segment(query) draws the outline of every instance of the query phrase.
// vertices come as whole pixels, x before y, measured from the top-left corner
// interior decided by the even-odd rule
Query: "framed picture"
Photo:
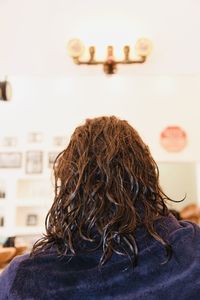
[[[2,142],[2,146],[7,147],[14,147],[16,146],[18,142],[17,137],[7,136],[5,137],[4,137]]]
[[[43,138],[43,133],[41,132],[32,132],[28,133],[28,142],[31,143],[39,143],[43,142],[44,136]]]
[[[0,199],[2,199],[6,198],[6,194],[4,189],[0,188]]]
[[[37,226],[38,224],[38,215],[36,214],[29,214],[27,215],[26,224],[28,226]]]
[[[20,152],[0,152],[0,168],[20,168],[22,165],[22,153]]]
[[[66,146],[67,142],[67,137],[65,136],[54,136],[53,139],[53,145],[58,147],[62,147]]]
[[[59,153],[60,152],[49,152],[48,155],[48,166],[49,168],[53,168],[53,165],[55,160]]]
[[[5,181],[0,178],[0,200],[2,198],[6,198],[6,188]]]
[[[27,151],[26,154],[26,173],[29,174],[37,174],[42,173],[43,167],[43,152],[41,151]]]
[[[4,217],[2,216],[0,216],[0,227],[3,227],[4,225]]]

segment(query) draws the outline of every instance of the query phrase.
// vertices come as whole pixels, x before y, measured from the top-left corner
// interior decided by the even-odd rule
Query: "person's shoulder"
[[[190,233],[191,235],[191,233],[196,236],[200,236],[200,226],[195,223],[192,222],[187,220],[180,220],[178,221],[177,221],[179,225],[173,233],[174,234],[179,234],[181,233],[186,234]]]
[[[189,221],[176,221],[180,224],[179,225],[170,235],[170,242],[177,244],[180,247],[184,245],[188,247],[186,248],[191,248],[200,250],[200,229],[199,225]]]
[[[29,254],[24,254],[26,255],[16,256],[10,263],[0,275],[0,300],[9,299],[9,293],[13,282],[17,273],[17,271],[21,263],[25,261],[29,258]]]
[[[157,227],[164,238],[166,238],[170,243],[171,244],[177,244],[177,246],[180,246],[181,244],[182,243],[189,247],[189,245],[195,246],[200,248],[200,226],[192,222],[183,220],[178,220],[171,214],[168,216],[160,219],[158,223],[159,226]]]
[[[20,264],[28,259],[29,259],[30,254],[23,254],[25,255],[16,256],[8,265],[5,269],[0,275],[0,277],[1,279],[6,276],[11,275],[11,274],[16,272]]]

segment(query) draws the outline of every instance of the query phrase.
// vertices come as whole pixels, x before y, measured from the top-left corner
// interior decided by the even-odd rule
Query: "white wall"
[[[200,23],[200,2],[196,0],[123,0],[26,0],[0,0],[0,35],[1,39],[0,56],[0,74],[17,75],[25,76],[30,75],[61,76],[68,76],[80,74],[84,76],[88,69],[77,68],[66,55],[66,47],[68,40],[74,37],[81,38],[86,45],[93,44],[97,46],[97,53],[103,51],[104,47],[109,44],[116,45],[116,50],[121,49],[123,45],[129,43],[134,46],[136,40],[141,36],[145,36],[151,39],[154,45],[154,49],[148,62],[144,66],[125,67],[120,69],[121,74],[158,74],[178,75],[183,74],[199,74],[200,68],[200,60],[198,59],[200,51],[200,37],[199,33]],[[102,73],[94,68],[88,72],[93,76]]]
[[[199,128],[200,106],[199,102],[200,94],[200,76],[133,76],[132,78],[118,75],[110,78],[105,76],[93,77],[89,76],[83,77],[53,78],[31,77],[11,77],[14,93],[12,101],[8,102],[0,102],[0,136],[7,134],[12,135],[19,134],[23,135],[30,131],[43,131],[46,135],[61,134],[66,134],[69,136],[75,127],[85,120],[85,118],[101,115],[111,115],[113,114],[130,121],[133,126],[137,129],[151,149],[156,160],[163,161],[200,161],[200,155]],[[159,140],[160,133],[167,125],[179,125],[188,133],[188,146],[181,152],[172,154],[165,151],[161,146]]]
[[[136,0],[103,0],[99,1],[89,0],[0,0],[0,35],[1,39],[0,56],[0,76],[8,75],[13,87],[13,99],[10,103],[0,102],[0,138],[6,135],[17,135],[23,140],[29,131],[42,131],[48,136],[56,134],[65,134],[69,136],[74,128],[87,117],[108,114],[115,114],[130,121],[149,145],[156,160],[161,161],[200,161],[200,100],[200,61],[199,57],[200,49],[200,2],[196,0]],[[120,49],[128,43],[134,46],[136,40],[142,36],[150,38],[154,46],[152,54],[144,65],[126,66],[119,66],[117,75],[109,78],[104,74],[101,67],[82,67],[74,65],[66,53],[67,41],[73,37],[81,38],[88,45],[94,44],[97,48],[97,55],[101,56],[107,44],[116,46],[117,55],[121,55]],[[188,146],[180,153],[171,154],[162,149],[159,142],[159,134],[167,125],[179,125],[188,133]]]
[[[182,208],[191,203],[195,203],[198,199],[197,188],[196,180],[197,181],[196,175],[197,167],[195,163],[187,162],[159,162],[160,183],[161,187],[170,198],[176,201],[182,201],[178,203],[169,201],[167,202],[170,207],[181,210]],[[180,200],[184,199],[184,201]]]
[[[26,131],[41,129],[47,133],[55,131],[70,134],[74,127],[89,116],[108,114],[115,114],[128,120],[137,128],[151,148],[157,160],[180,160],[199,161],[200,146],[198,129],[199,125],[200,107],[199,101],[200,93],[200,37],[198,33],[200,26],[200,2],[196,0],[151,0],[108,0],[95,1],[91,0],[0,0],[0,35],[1,39],[0,56],[0,76],[8,75],[13,87],[13,100],[9,103],[0,103],[0,136],[10,132],[17,132],[21,134]],[[93,44],[97,46],[97,56],[109,44],[113,44],[118,52],[124,44],[130,43],[134,46],[136,39],[142,36],[146,36],[152,40],[154,46],[152,54],[144,65],[124,66],[119,66],[118,73],[111,78],[106,77],[101,67],[75,66],[67,55],[66,46],[69,39],[73,37],[79,37],[88,45]],[[170,154],[161,148],[159,141],[159,134],[167,125],[175,125],[182,126],[187,132],[189,139],[188,147],[179,154]]]

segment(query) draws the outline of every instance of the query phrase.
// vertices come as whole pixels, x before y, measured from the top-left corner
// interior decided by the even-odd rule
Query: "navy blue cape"
[[[165,250],[161,244],[147,234],[144,229],[137,229],[136,238],[139,249],[139,255],[137,267],[132,268],[128,258],[114,254],[111,259],[103,268],[99,270],[98,265],[101,252],[97,251],[86,254],[79,254],[69,261],[67,258],[59,258],[54,250],[46,251],[37,256],[33,257],[26,255],[16,257],[4,271],[0,277],[0,300],[29,300],[63,300],[67,299],[80,300],[103,299],[107,300],[112,299],[118,300],[123,299],[132,300],[180,300],[200,300],[200,228],[195,224],[188,222],[178,222],[172,215],[161,218],[157,225],[159,233],[168,240],[172,247],[173,253],[172,257],[167,263],[163,263],[166,258],[166,254]]]

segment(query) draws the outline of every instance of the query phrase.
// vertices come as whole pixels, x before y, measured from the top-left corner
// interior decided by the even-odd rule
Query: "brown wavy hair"
[[[132,261],[136,263],[138,248],[135,237],[136,228],[142,224],[151,236],[162,244],[166,248],[168,255],[170,247],[155,229],[155,221],[162,216],[167,216],[169,212],[164,200],[168,198],[159,186],[159,175],[158,168],[147,147],[135,129],[130,126],[127,121],[121,120],[114,116],[108,117],[107,116],[86,120],[85,124],[76,128],[66,149],[59,154],[54,164],[55,186],[55,196],[53,204],[46,218],[46,234],[33,246],[32,256],[54,245],[59,255],[72,256],[83,250],[91,250],[101,249],[100,266],[108,261],[114,252],[131,257]]]

